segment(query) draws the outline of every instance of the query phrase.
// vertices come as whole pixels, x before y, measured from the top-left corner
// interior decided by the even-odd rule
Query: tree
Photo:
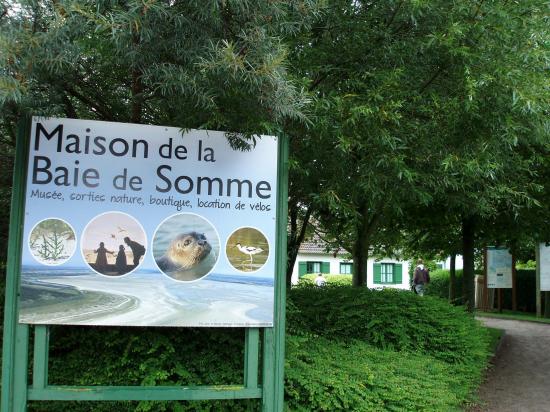
[[[0,102],[3,130],[13,134],[14,119],[24,113],[172,125],[188,128],[193,127],[217,128],[254,134],[272,131],[286,118],[301,118],[302,95],[288,80],[284,65],[285,49],[279,38],[300,28],[312,4],[306,1],[297,4],[285,1],[164,1],[160,2],[122,1],[81,2],[73,1],[32,1],[6,4],[0,21],[2,52],[0,56]]]
[[[316,198],[317,217],[339,245],[352,253],[354,260],[353,285],[364,285],[366,281],[366,266],[369,250],[394,216],[401,215],[405,204],[412,202],[427,203],[431,200],[430,188],[438,177],[428,173],[432,148],[443,146],[444,135],[438,132],[443,116],[449,108],[446,101],[450,80],[440,76],[442,64],[452,60],[452,47],[439,39],[452,32],[453,17],[464,17],[464,9],[449,10],[448,2],[418,2],[392,1],[386,2],[332,1],[325,12],[292,50],[291,57],[293,73],[304,80],[315,101],[313,108],[315,123],[309,132],[319,142],[313,151],[303,153],[311,158],[321,158],[316,167],[323,167],[324,175],[319,184],[320,192]],[[330,156],[316,153],[330,147]]]
[[[0,12],[0,133],[2,145],[15,146],[17,120],[25,114],[139,123],[158,124],[183,128],[210,128],[240,133],[227,135],[236,147],[247,148],[240,137],[278,133],[285,121],[303,122],[304,95],[289,78],[285,65],[287,51],[280,38],[291,36],[305,25],[316,8],[315,1],[306,0],[298,2],[283,0],[240,1],[149,1],[125,0],[88,2],[75,0],[55,1],[30,0],[18,2],[4,2]],[[9,173],[3,186],[7,189],[1,201],[9,201]],[[2,233],[6,233],[7,213],[3,215]]]
[[[304,80],[314,99],[315,123],[308,133],[318,142],[313,149],[333,148],[329,158],[314,151],[303,153],[311,159],[321,158],[325,176],[319,180],[319,193],[316,197],[316,215],[333,239],[354,255],[354,285],[365,285],[367,253],[374,246],[382,246],[399,232],[391,224],[404,215],[407,205],[425,206],[427,213],[442,209],[450,216],[445,221],[459,222],[462,234],[467,300],[473,306],[473,251],[480,224],[494,217],[501,209],[517,211],[534,205],[534,195],[540,188],[529,169],[535,160],[531,148],[546,138],[543,116],[547,92],[544,86],[545,53],[544,48],[545,30],[542,9],[536,0],[519,3],[488,1],[468,3],[388,1],[383,2],[330,1],[325,12],[292,50],[291,58],[293,73]]]

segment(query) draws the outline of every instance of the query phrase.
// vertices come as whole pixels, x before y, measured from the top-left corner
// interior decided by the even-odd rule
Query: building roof
[[[335,256],[338,255],[344,255],[348,253],[348,252],[341,248],[337,249],[327,249],[327,244],[323,241],[318,238],[316,239],[311,239],[307,241],[302,242],[299,249],[299,253],[320,254],[331,254]]]

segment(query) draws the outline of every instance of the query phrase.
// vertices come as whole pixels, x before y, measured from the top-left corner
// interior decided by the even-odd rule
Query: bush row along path
[[[550,411],[550,324],[479,317],[486,326],[505,330],[505,334],[493,362],[494,366],[488,373],[486,382],[481,386],[479,394],[482,402],[481,411],[515,412]]]

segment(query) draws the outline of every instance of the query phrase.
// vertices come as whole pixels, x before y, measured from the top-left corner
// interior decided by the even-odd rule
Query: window
[[[353,265],[352,263],[342,262],[340,264],[340,274],[352,274],[353,270]]]
[[[376,284],[402,284],[402,264],[396,263],[374,263],[373,267],[374,271],[373,276],[374,274],[373,281]]]
[[[394,270],[394,264],[390,264],[382,263],[381,266],[381,283],[393,283],[393,278],[394,278],[393,274]]]
[[[313,273],[321,273],[321,263],[323,262],[306,262],[307,264],[306,269],[307,267],[306,271],[308,274]]]
[[[299,275],[300,279],[303,275],[309,274],[326,273],[327,275],[330,271],[330,262],[312,261],[302,261],[298,263],[299,267]]]

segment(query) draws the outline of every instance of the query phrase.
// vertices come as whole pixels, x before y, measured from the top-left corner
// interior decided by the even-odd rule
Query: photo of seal
[[[202,216],[191,213],[178,213],[164,220],[157,228],[153,237],[152,251],[154,260],[161,273],[176,281],[196,281],[209,274],[217,263],[220,252],[220,242],[218,233],[212,224]]]
[[[210,252],[212,248],[208,242],[204,234],[192,232],[181,234],[172,240],[165,254],[156,260],[158,267],[164,272],[170,272],[182,270],[187,270],[192,268],[202,261]]]

